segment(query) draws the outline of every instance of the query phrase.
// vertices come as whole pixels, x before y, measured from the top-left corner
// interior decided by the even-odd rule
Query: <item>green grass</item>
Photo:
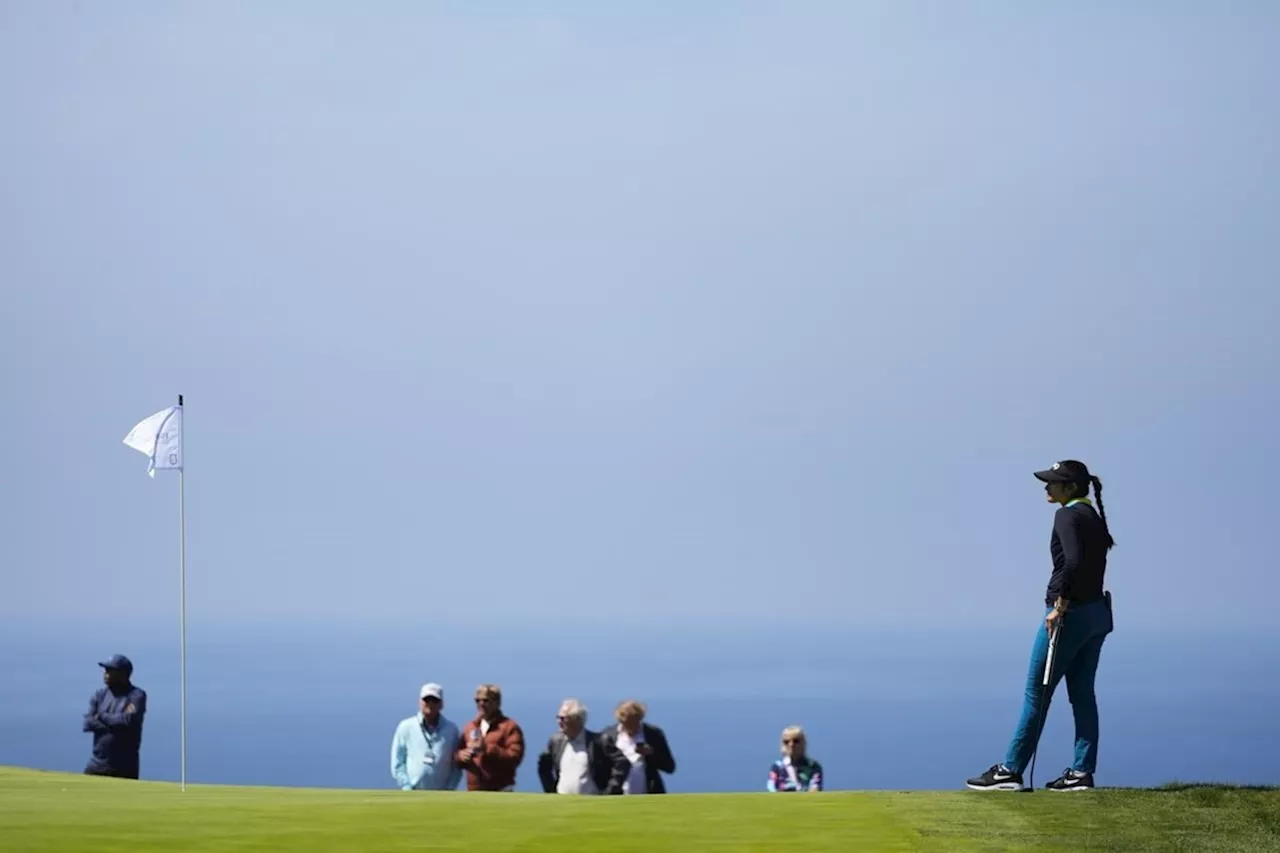
[[[0,768],[0,849],[7,853],[34,851],[259,851],[554,851],[558,853],[611,853],[667,851],[916,851],[1192,851],[1196,853],[1280,851],[1280,789],[1174,784],[1161,789],[1118,789],[1060,794],[1041,791],[1032,795],[970,792],[831,792],[815,795],[725,794],[577,798],[530,794],[420,793],[196,786],[100,779],[78,775]]]

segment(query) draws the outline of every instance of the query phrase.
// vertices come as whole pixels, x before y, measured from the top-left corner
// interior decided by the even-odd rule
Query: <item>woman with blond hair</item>
[[[821,764],[806,754],[806,738],[803,728],[797,725],[788,727],[783,730],[781,738],[781,751],[783,757],[773,763],[770,769],[767,782],[767,791],[772,792],[819,792],[823,790],[823,773]]]
[[[627,759],[621,770],[615,770],[605,793],[614,795],[665,794],[666,788],[660,773],[674,774],[676,765],[663,730],[644,721],[647,708],[637,700],[626,700],[619,704],[614,712],[618,724],[607,728],[599,734],[607,752],[618,750]]]

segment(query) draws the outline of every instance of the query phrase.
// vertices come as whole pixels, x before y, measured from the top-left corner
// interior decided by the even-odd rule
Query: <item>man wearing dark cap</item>
[[[85,774],[138,780],[140,763],[139,756],[146,705],[146,692],[131,683],[133,665],[125,655],[117,654],[98,664],[103,670],[104,686],[96,691],[91,698],[83,723],[83,731],[93,733],[92,756],[84,770]]]

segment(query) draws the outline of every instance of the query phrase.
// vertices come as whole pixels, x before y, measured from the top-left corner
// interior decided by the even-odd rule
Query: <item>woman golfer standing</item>
[[[1076,791],[1094,788],[1099,726],[1094,685],[1102,644],[1113,628],[1111,598],[1103,588],[1108,552],[1113,545],[1102,503],[1102,484],[1080,461],[1064,460],[1034,475],[1045,484],[1048,501],[1057,505],[1050,542],[1053,570],[1046,593],[1047,614],[1034,640],[1021,715],[1003,762],[966,781],[969,788],[980,790],[1019,790],[1024,787],[1022,773],[1035,753],[1049,701],[1060,678],[1065,678],[1075,724],[1075,751],[1073,765],[1046,786],[1049,790]],[[1057,635],[1048,687],[1041,685],[1054,631]],[[1092,484],[1095,499],[1087,497]]]

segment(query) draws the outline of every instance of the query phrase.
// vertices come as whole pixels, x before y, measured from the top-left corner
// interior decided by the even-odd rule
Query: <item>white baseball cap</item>
[[[438,683],[427,683],[422,686],[420,693],[420,698],[434,697],[443,701],[443,688]]]

